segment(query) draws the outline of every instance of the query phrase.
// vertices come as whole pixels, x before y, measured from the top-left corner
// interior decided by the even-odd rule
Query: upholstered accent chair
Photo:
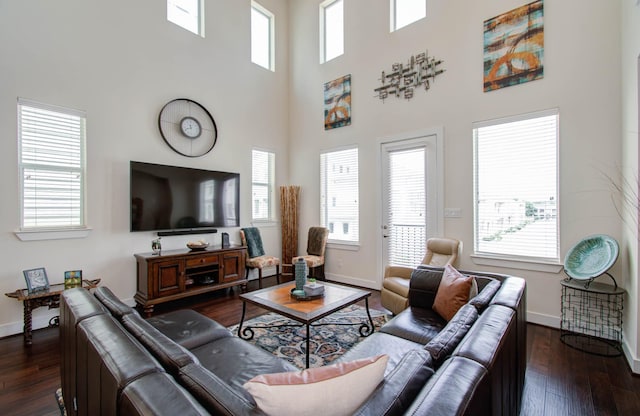
[[[241,244],[247,246],[248,256],[245,262],[246,276],[247,278],[250,269],[258,269],[259,288],[262,288],[263,270],[265,267],[276,266],[276,278],[278,285],[280,282],[280,259],[274,256],[266,255],[263,246],[259,229],[255,227],[247,227],[240,230]]]
[[[328,241],[329,230],[324,227],[310,227],[308,234],[307,249],[307,254],[302,256],[292,257],[292,264],[295,264],[299,258],[303,258],[307,264],[309,271],[309,276],[313,278],[318,278],[324,280],[325,277],[324,272],[325,254],[327,239]]]
[[[381,292],[381,305],[396,315],[408,307],[408,299],[411,275],[413,268],[398,266],[386,266],[383,281],[383,286]],[[458,268],[459,258],[462,248],[462,244],[459,240],[448,238],[430,238],[427,242],[427,250],[421,264],[429,265],[439,267],[443,267],[448,264]]]

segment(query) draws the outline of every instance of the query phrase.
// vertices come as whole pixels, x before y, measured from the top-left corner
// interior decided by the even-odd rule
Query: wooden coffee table
[[[359,330],[361,336],[369,336],[374,330],[374,325],[369,310],[368,299],[371,293],[360,289],[323,282],[321,283],[325,288],[324,296],[315,299],[305,300],[298,300],[291,296],[291,289],[295,287],[295,282],[290,282],[240,295],[243,302],[242,317],[238,329],[238,337],[247,340],[253,339],[254,333],[253,328],[264,328],[294,326],[306,326],[306,368],[309,368],[310,340],[310,326],[328,325],[327,323],[312,325],[313,323],[346,307],[363,300],[365,301],[368,322],[361,323]],[[300,323],[299,325],[279,325],[243,327],[247,302],[265,309],[282,315]],[[333,321],[331,324],[344,325],[355,325]]]

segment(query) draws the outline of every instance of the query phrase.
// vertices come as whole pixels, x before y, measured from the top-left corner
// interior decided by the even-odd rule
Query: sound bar
[[[200,234],[217,233],[217,229],[213,228],[200,228],[196,229],[186,229],[180,230],[158,231],[157,234],[159,236],[175,236],[179,235]]]

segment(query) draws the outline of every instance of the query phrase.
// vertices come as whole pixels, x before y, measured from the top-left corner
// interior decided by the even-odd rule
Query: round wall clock
[[[164,141],[168,144],[171,149],[180,154],[189,157],[196,157],[204,155],[210,152],[216,144],[217,138],[217,128],[212,116],[203,106],[191,99],[180,98],[167,102],[160,112],[158,122],[159,128]]]

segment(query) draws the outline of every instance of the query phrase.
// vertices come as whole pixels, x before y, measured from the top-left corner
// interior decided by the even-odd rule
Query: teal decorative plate
[[[586,237],[571,248],[565,257],[564,270],[569,277],[579,280],[590,280],[601,275],[614,265],[619,253],[619,247],[617,241],[611,237],[606,235],[601,234]]]

